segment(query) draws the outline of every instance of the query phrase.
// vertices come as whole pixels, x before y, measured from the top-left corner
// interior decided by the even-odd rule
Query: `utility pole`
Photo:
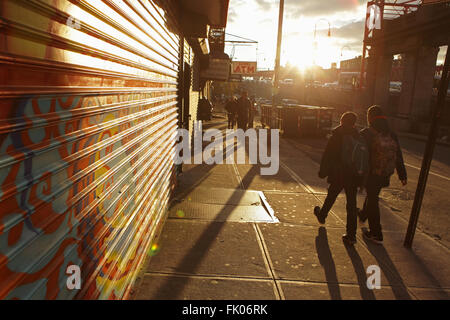
[[[274,108],[277,102],[276,96],[278,99],[279,89],[279,84],[280,62],[281,49],[282,35],[282,27],[283,23],[284,7],[284,0],[280,0],[279,12],[278,31],[277,42],[276,55],[274,71],[274,72],[273,95],[272,93],[273,103],[272,105]]]
[[[450,70],[450,46],[448,46],[442,75],[438,95],[437,103],[433,111],[432,123],[431,126],[424,156],[418,182],[413,205],[406,235],[405,237],[404,246],[408,248],[411,248],[418,220],[427,181],[430,169],[437,138],[440,118],[442,117],[442,113],[445,107],[445,101],[449,84]]]

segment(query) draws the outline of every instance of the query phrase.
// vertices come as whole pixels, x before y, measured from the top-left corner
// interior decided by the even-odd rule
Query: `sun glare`
[[[323,40],[317,41],[317,47],[314,46],[312,39],[290,39],[290,41],[286,43],[286,50],[284,51],[286,62],[297,67],[301,70],[303,70],[314,65],[320,66],[324,68],[330,68],[332,63],[337,61],[339,49],[334,44],[327,40]]]

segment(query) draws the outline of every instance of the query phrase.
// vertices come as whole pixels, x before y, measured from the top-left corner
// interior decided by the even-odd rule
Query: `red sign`
[[[256,73],[257,66],[256,62],[233,61],[232,64],[232,68],[231,73],[233,74],[248,75],[252,75]]]

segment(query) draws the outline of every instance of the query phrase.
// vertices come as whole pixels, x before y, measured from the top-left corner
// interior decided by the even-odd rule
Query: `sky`
[[[281,66],[289,63],[302,69],[314,63],[325,68],[330,68],[332,62],[337,62],[338,68],[340,61],[362,55],[362,43],[364,31],[364,22],[368,0],[285,0],[281,57]],[[234,60],[258,62],[258,69],[268,69],[274,67],[278,22],[279,0],[230,0],[226,33],[258,41],[258,45],[234,46]],[[314,48],[314,31],[317,27],[316,40],[318,47]],[[227,35],[225,40],[240,40],[235,37]],[[226,53],[231,54],[232,46],[227,44]],[[329,24],[331,28],[331,37],[327,37]],[[439,58],[442,60],[442,51]]]

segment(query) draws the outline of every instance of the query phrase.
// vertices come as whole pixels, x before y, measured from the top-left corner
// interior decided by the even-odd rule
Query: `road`
[[[435,150],[427,185],[419,218],[418,228],[425,232],[450,249],[450,147],[437,145]],[[407,220],[409,220],[415,192],[419,176],[422,158],[425,148],[425,142],[405,137],[399,138],[403,153],[408,175],[408,185],[403,187],[395,174],[391,179],[391,185],[383,190],[380,196],[382,201],[396,214]],[[289,139],[293,144],[307,154],[310,158],[319,163],[327,142],[326,138],[300,138],[295,140]]]

